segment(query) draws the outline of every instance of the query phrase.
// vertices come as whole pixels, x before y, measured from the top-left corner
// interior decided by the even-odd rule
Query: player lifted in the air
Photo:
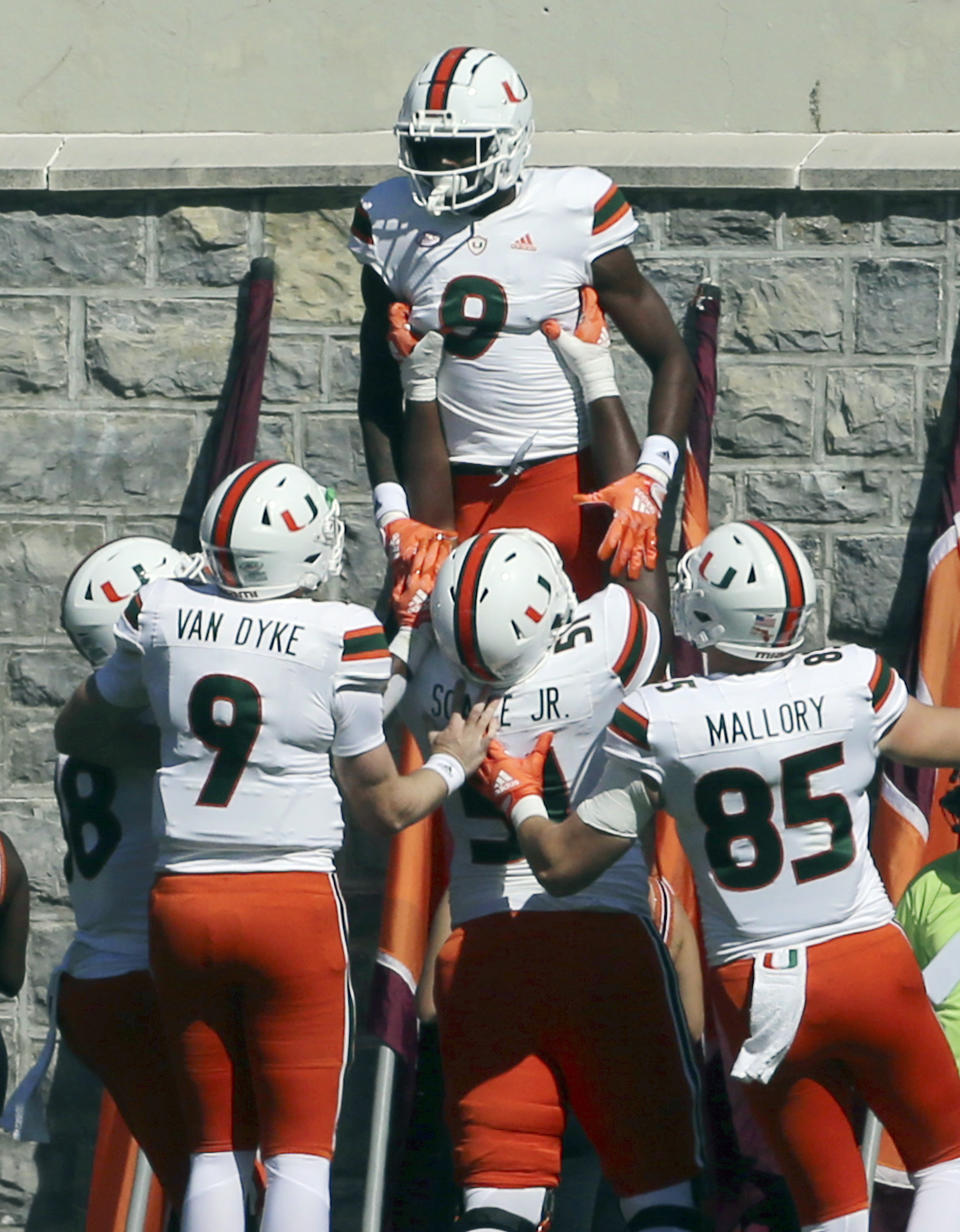
[[[356,210],[350,247],[364,267],[361,284],[366,308],[362,327],[359,411],[377,518],[392,556],[412,561],[419,546],[438,565],[450,541],[436,543],[437,527],[465,539],[481,529],[526,525],[555,541],[580,598],[603,586],[607,575],[597,556],[610,516],[602,504],[578,504],[577,492],[613,507],[614,523],[602,549],[616,572],[636,577],[655,562],[657,525],[664,495],[682,445],[695,386],[693,366],[666,306],[640,272],[629,246],[638,226],[628,202],[609,177],[588,167],[528,168],[534,117],[530,92],[515,68],[492,50],[463,46],[435,55],[414,75],[395,124],[402,175],[371,188]],[[582,397],[563,358],[580,315],[584,287],[653,372],[647,435],[642,451],[614,388],[602,384]],[[417,350],[443,342],[435,400],[412,382],[404,418],[401,385],[387,338],[401,357],[426,335],[402,367],[416,366]],[[603,324],[600,315],[590,310],[580,329],[594,342]],[[539,326],[550,317],[566,332],[551,342]]]

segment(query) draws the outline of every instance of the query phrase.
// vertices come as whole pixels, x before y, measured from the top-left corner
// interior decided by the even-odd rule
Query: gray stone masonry
[[[355,189],[104,194],[10,193],[0,197],[0,802],[0,823],[24,854],[34,894],[29,970],[21,996],[0,1006],[0,1028],[11,1055],[11,1090],[38,1052],[47,1024],[46,982],[70,935],[58,819],[51,789],[52,719],[86,669],[58,627],[60,589],[76,561],[94,546],[124,533],[170,534],[225,378],[240,281],[254,256],[274,255],[278,276],[259,442],[260,455],[294,459],[340,492],[348,522],[347,589],[358,601],[374,602],[383,578],[383,558],[374,528],[355,406],[358,376],[359,270],[345,248]],[[755,515],[782,523],[808,547],[822,581],[818,630],[833,637],[861,639],[902,660],[907,624],[920,591],[941,468],[953,429],[952,392],[947,396],[958,311],[958,201],[950,194],[770,190],[631,190],[640,225],[635,256],[678,320],[699,279],[707,277],[722,287],[718,398],[712,477],[714,521]],[[50,1146],[18,1144],[0,1135],[0,1227],[75,1232],[82,1228],[96,1114],[97,1084],[62,1049],[53,1076]],[[358,1230],[376,1046],[363,1027],[376,942],[386,847],[364,834],[351,834],[340,862],[350,915],[361,1031],[348,1085],[334,1184],[334,1228]],[[625,398],[642,432],[650,380],[644,364],[617,338],[615,352]]]

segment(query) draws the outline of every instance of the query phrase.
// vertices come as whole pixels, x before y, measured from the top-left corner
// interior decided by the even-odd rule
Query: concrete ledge
[[[960,188],[960,133],[873,134],[857,133],[839,133],[826,136],[805,161],[800,173],[800,188],[825,190],[834,189],[916,191],[947,191]]]
[[[0,135],[0,190],[41,190],[47,187],[47,170],[63,141],[60,136]]]
[[[533,162],[545,165],[587,164],[606,171],[621,187],[705,189],[791,189],[797,187],[799,166],[820,138],[802,134],[753,134],[625,133],[579,132],[538,134],[534,139]]]
[[[644,189],[757,190],[952,191],[960,188],[960,133],[876,134],[546,132],[535,137],[532,162],[542,165],[586,164],[604,169],[623,187]],[[0,135],[0,191],[99,192],[169,190],[261,190],[339,186],[360,188],[396,173],[394,138],[389,131],[327,134],[288,134]]]
[[[396,144],[391,132],[351,134],[183,134],[128,136],[69,136],[49,170],[50,191],[96,191],[185,189],[246,189],[369,185],[396,172]]]

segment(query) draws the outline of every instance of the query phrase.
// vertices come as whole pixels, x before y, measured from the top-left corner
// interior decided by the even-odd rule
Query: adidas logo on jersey
[[[538,250],[529,233],[526,233],[511,244],[510,247],[513,249],[534,252]]]

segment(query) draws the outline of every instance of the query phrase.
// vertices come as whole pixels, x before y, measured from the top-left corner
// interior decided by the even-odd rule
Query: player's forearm
[[[960,709],[930,706],[911,697],[904,712],[880,743],[879,748],[883,754],[905,764],[917,766],[960,766]]]
[[[574,894],[585,888],[629,848],[630,843],[592,830],[585,826],[575,812],[558,824],[543,816],[530,816],[516,828],[520,848],[540,884],[553,896],[564,897]]]
[[[418,521],[446,530],[453,530],[455,523],[452,476],[439,407],[436,401],[424,402],[411,400],[407,403],[402,443],[401,462],[404,483],[408,496],[411,516]]]
[[[369,403],[359,403],[358,408],[366,467],[371,489],[382,483],[399,482],[397,461],[400,443],[399,428],[385,407],[379,410]]]
[[[697,385],[696,371],[686,348],[679,339],[659,361],[650,363],[654,378],[648,408],[648,434],[655,434],[669,437],[679,448],[683,449]]]
[[[437,771],[424,766],[408,774],[397,774],[379,782],[353,786],[346,791],[352,816],[362,827],[393,835],[417,822],[439,808],[450,793],[450,780]]]
[[[637,464],[640,448],[635,431],[627,416],[624,405],[619,397],[601,397],[589,404],[591,431],[591,451],[595,472],[596,486],[604,486],[632,472]]]
[[[133,711],[110,705],[102,699],[91,676],[75,692],[58,715],[54,729],[54,741],[57,752],[94,764],[116,769],[156,769],[160,764],[160,741],[158,728],[136,722]]]

